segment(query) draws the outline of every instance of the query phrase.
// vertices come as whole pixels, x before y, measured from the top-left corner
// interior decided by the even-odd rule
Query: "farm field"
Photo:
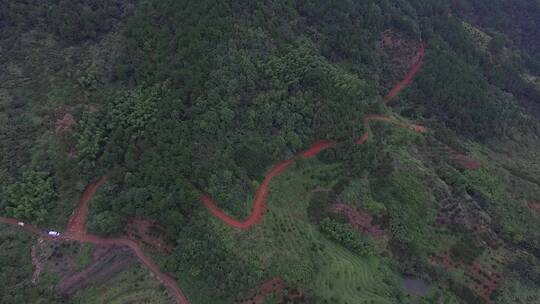
[[[323,303],[362,303],[372,301],[379,303],[394,303],[396,294],[401,293],[397,277],[378,257],[362,258],[328,239],[309,221],[307,211],[312,189],[319,187],[330,187],[333,185],[320,182],[325,179],[333,183],[336,166],[326,165],[315,159],[310,159],[292,167],[289,171],[277,177],[270,187],[270,194],[268,198],[268,211],[261,224],[255,227],[239,240],[233,247],[252,258],[261,261],[268,277],[278,275],[287,282],[295,282],[292,287],[303,289]]]
[[[177,303],[184,304],[484,304],[536,303],[540,279],[540,76],[540,4],[535,0],[268,1],[106,0],[53,0],[49,1],[0,1],[0,170],[0,303],[11,304]]]

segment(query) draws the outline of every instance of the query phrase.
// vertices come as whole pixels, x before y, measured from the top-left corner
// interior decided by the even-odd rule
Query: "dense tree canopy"
[[[6,187],[3,195],[4,199],[4,207],[8,215],[19,219],[36,223],[43,223],[47,217],[57,195],[54,188],[53,182],[50,176],[43,172],[38,172],[31,170],[25,172],[20,181]]]
[[[411,273],[433,281],[433,291],[419,302],[475,301],[479,299],[462,279],[469,264],[492,253],[489,237],[501,239],[512,250],[524,250],[538,255],[511,263],[512,280],[505,286],[503,299],[513,296],[508,289],[522,289],[529,278],[536,279],[540,242],[535,228],[539,221],[526,205],[540,194],[537,181],[538,125],[533,109],[539,109],[538,5],[536,0],[398,0],[198,1],[178,0],[0,1],[0,61],[5,68],[0,73],[0,214],[39,224],[63,227],[88,181],[104,175],[108,177],[91,202],[88,231],[104,236],[119,236],[130,216],[156,220],[176,246],[171,256],[154,255],[162,268],[176,277],[202,303],[230,303],[239,294],[247,294],[264,279],[280,275],[296,288],[314,294],[319,303],[358,303],[357,294],[372,302],[413,302],[396,283],[399,273]],[[272,165],[294,157],[320,139],[338,142],[312,159],[295,158],[296,162],[272,181],[263,222],[251,230],[238,232],[215,219],[198,199],[206,193],[230,216],[243,219],[250,211],[254,194]],[[347,223],[328,217],[328,206],[337,202],[363,209],[386,234],[380,239],[369,239]],[[425,45],[426,58],[414,80],[386,107],[383,97],[418,59],[417,52]],[[464,265],[456,275],[429,262],[428,257],[445,251]],[[455,156],[478,157],[481,169],[470,172],[455,162]],[[386,115],[393,123],[375,121],[365,124],[366,114]],[[471,221],[479,222],[484,218],[490,234],[473,231]],[[444,226],[440,221],[450,208],[460,219]],[[411,132],[408,123],[426,124],[426,133]],[[510,152],[489,143],[510,142]],[[26,300],[10,293],[4,301]],[[369,136],[363,145],[355,143],[362,134]],[[342,283],[345,276],[360,280]]]

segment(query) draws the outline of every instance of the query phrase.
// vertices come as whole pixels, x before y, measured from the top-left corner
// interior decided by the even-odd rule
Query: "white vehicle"
[[[23,222],[18,222],[17,225],[23,227],[24,227],[25,223]]]
[[[50,236],[56,237],[60,236],[60,233],[55,231],[49,231],[48,234]]]

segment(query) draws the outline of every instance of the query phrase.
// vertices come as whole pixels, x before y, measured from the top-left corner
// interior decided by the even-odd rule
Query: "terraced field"
[[[336,168],[313,159],[294,166],[287,172],[276,178],[272,184],[268,201],[268,212],[260,224],[256,226],[240,239],[237,245],[239,251],[245,253],[247,258],[260,260],[265,267],[264,272],[269,276],[280,276],[292,287],[301,288],[314,297],[317,303],[347,303],[351,304],[370,303],[395,303],[395,297],[392,292],[399,293],[397,277],[375,257],[363,258],[324,237],[308,219],[307,212],[310,195],[309,190],[318,187],[328,187],[332,185],[322,182],[327,176],[329,181],[337,179],[330,177]]]
[[[376,258],[368,259],[358,257],[340,246],[329,242],[327,249],[327,258],[321,266],[320,273],[315,278],[312,288],[320,293],[324,303],[346,303],[350,304],[357,303],[396,303],[391,291],[396,287],[397,281],[394,281],[395,277],[385,269],[383,267]]]

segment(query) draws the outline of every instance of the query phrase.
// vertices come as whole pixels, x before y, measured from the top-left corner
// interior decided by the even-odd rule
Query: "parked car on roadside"
[[[49,236],[58,237],[60,236],[60,233],[55,231],[49,231],[48,234]]]

